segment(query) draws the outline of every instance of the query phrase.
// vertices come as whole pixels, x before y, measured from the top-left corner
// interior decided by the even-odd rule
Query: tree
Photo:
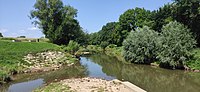
[[[133,31],[138,27],[142,27],[146,25],[147,26],[149,26],[153,23],[151,23],[152,21],[150,19],[151,12],[148,10],[143,9],[145,8],[137,8],[133,9],[130,9],[125,12],[121,15],[120,14],[119,23],[116,27],[116,31],[117,31],[116,33],[119,40],[118,39],[119,43],[118,41],[119,44],[117,45],[122,45],[123,40],[127,37],[130,31],[133,30]]]
[[[195,39],[193,38],[192,34],[189,29],[182,24],[181,24],[177,22],[170,22],[170,23],[163,27],[162,30],[161,39],[160,50],[158,56],[159,59],[161,63],[161,66],[174,68],[179,67],[183,67],[186,63],[189,59],[190,60],[193,54],[192,55],[191,50],[195,47],[196,43]]]
[[[89,34],[89,44],[92,45],[96,45],[100,44],[100,42],[98,38],[99,35],[98,32],[93,33]]]
[[[116,23],[117,22],[112,22],[108,23],[102,27],[102,29],[98,32],[99,36],[98,40],[99,38],[99,41],[103,42],[104,42],[104,41],[109,43],[107,44],[115,44],[113,36],[114,34]]]
[[[200,30],[199,32],[200,26],[200,0],[175,0],[175,2],[173,6],[175,8],[171,11],[173,11],[173,16],[174,14],[173,18],[179,22],[183,24],[188,26],[191,30],[192,31],[194,36],[195,36],[197,40],[198,46],[200,46]]]
[[[87,32],[81,31],[76,34],[77,36],[75,40],[77,42],[82,46],[84,45],[85,46],[89,44],[89,34]]]
[[[102,41],[100,45],[101,48],[105,49],[109,44],[109,42],[103,41]]]
[[[130,32],[130,33],[123,43],[123,56],[127,62],[128,61],[134,63],[144,63],[149,64],[154,61],[156,60],[157,52],[160,48],[158,48],[157,44],[158,40],[159,36],[158,38],[158,33],[153,30],[150,30],[149,27],[145,26],[142,28],[136,29],[136,31]]]
[[[49,38],[50,41],[56,44],[66,44],[71,40],[75,40],[79,33],[82,31],[78,21],[74,18],[77,16],[77,10],[70,6],[64,6],[61,0],[37,0],[34,6],[35,9],[31,11],[31,15],[30,18],[35,20],[33,22],[33,23],[40,28],[47,38]]]
[[[165,25],[172,21],[173,21],[173,16],[171,11],[173,10],[172,5],[171,4],[168,4],[164,5],[165,6],[159,8],[158,10],[154,10],[151,14],[151,20],[153,21],[152,25],[152,29],[157,30],[155,31],[161,32],[161,27],[162,29],[163,25]]]
[[[2,33],[0,33],[0,37],[3,37]]]

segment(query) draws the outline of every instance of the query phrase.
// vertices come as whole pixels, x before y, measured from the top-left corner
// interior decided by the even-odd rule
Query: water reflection
[[[115,58],[104,55],[92,55],[94,56],[86,57],[88,59],[87,62],[91,61],[101,66],[101,68],[100,68],[104,74],[103,77],[106,73],[106,75],[115,77],[118,79],[123,79],[129,81],[138,86],[148,91],[149,92],[199,92],[200,90],[200,74],[198,73],[194,73],[186,72],[179,70],[170,70],[158,68],[156,68],[146,65],[125,64],[124,64]],[[95,70],[90,70],[90,68],[87,69],[90,71],[94,71]],[[88,64],[88,67],[90,67],[90,64]],[[92,68],[94,69],[98,68],[97,66],[96,68]]]
[[[52,82],[73,77],[83,77],[87,76],[87,69],[83,66],[79,65],[81,64],[79,63],[75,65],[70,67],[67,66],[55,71],[45,72],[37,73],[21,74],[14,76],[15,80],[8,84],[4,84],[4,85],[0,87],[0,92],[30,92],[36,88],[43,85],[43,84],[47,84]]]
[[[80,62],[83,66],[87,67],[88,72],[88,76],[91,77],[93,77],[98,78],[98,77],[108,80],[116,79],[116,77],[107,75],[107,74],[102,71],[102,67],[98,64],[95,63],[89,60],[91,59],[83,57],[82,57]]]
[[[44,79],[37,79],[35,80],[34,80],[26,82],[14,84],[9,87],[8,92],[29,92],[31,90],[35,90],[33,89],[37,88],[42,85],[44,81],[42,80]],[[23,87],[23,89],[21,88],[19,87]]]

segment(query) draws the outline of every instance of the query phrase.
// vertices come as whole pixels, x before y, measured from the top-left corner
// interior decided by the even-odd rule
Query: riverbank
[[[23,64],[20,65],[23,66],[25,69],[21,72],[27,73],[40,72],[44,72],[53,70],[57,70],[58,69],[64,65],[70,66],[74,64],[76,60],[77,62],[78,60],[77,58],[73,58],[73,55],[72,55],[65,53],[64,53],[60,51],[45,51],[47,52],[43,52],[34,54],[29,54],[25,56],[24,56],[23,60],[27,63],[29,63],[25,65]]]
[[[2,41],[1,39],[0,44],[0,83],[4,83],[12,80],[11,77],[13,75],[19,73],[30,72],[47,71],[59,68],[62,64],[71,63],[76,60],[74,57],[69,54],[64,53],[60,48],[59,46],[51,43],[43,42],[20,42]]]
[[[120,61],[124,62],[125,63],[129,63],[131,62],[127,62],[124,58],[122,54],[122,47],[118,47],[115,45],[110,45],[108,46],[104,49],[101,48],[101,47],[94,45],[88,45],[88,47],[84,48],[83,47],[80,51],[79,49],[79,53],[86,51],[86,52],[90,53],[90,55],[94,53],[94,52],[97,53],[103,53],[109,56],[115,57]],[[194,53],[194,57],[191,57],[191,60],[187,61],[187,62],[183,69],[186,71],[196,72],[200,72],[200,48],[197,48],[193,50],[189,53]],[[161,67],[158,62],[154,62],[149,65],[156,67]]]
[[[187,71],[196,72],[200,72],[200,48],[197,48],[193,50],[190,52],[194,53],[194,57],[189,61],[188,61],[184,67],[184,70]],[[123,58],[122,51],[122,47],[114,47],[112,48],[108,47],[105,49],[105,53],[110,56],[114,56],[119,60],[125,62],[127,61]],[[153,63],[152,63],[149,65],[156,67],[160,67],[159,64],[160,63],[155,62]]]
[[[38,89],[34,92],[44,92],[48,91],[52,92],[55,91],[62,92],[60,91],[65,92],[70,92],[68,91],[75,92],[133,92],[133,90],[132,90],[126,86],[122,84],[122,82],[117,80],[113,80],[109,81],[101,79],[95,78],[85,77],[87,78],[80,78],[68,79],[62,80],[58,82],[54,83],[52,83],[44,87]]]

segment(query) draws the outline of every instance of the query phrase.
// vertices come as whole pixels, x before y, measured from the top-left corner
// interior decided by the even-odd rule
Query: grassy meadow
[[[19,65],[24,62],[23,61],[22,59],[26,54],[31,53],[35,53],[44,51],[49,50],[59,50],[59,46],[51,43],[43,42],[11,42],[11,40],[0,40],[0,82],[4,80],[10,75],[11,75],[16,72],[22,70],[23,68],[23,67]]]

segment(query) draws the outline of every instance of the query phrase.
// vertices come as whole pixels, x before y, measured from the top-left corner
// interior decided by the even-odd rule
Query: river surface
[[[58,80],[74,77],[83,77],[87,76],[91,77],[102,78],[107,80],[118,79],[124,81],[128,81],[136,85],[149,92],[200,92],[200,73],[186,72],[182,70],[171,70],[154,67],[148,65],[144,65],[126,64],[119,61],[116,58],[105,55],[93,55],[89,56],[81,57],[81,58],[80,62],[74,66],[60,69],[60,70],[42,73],[28,74],[23,74],[15,76],[13,77],[17,80],[2,86],[0,89],[1,92],[30,92],[34,89],[54,81],[60,81]]]

